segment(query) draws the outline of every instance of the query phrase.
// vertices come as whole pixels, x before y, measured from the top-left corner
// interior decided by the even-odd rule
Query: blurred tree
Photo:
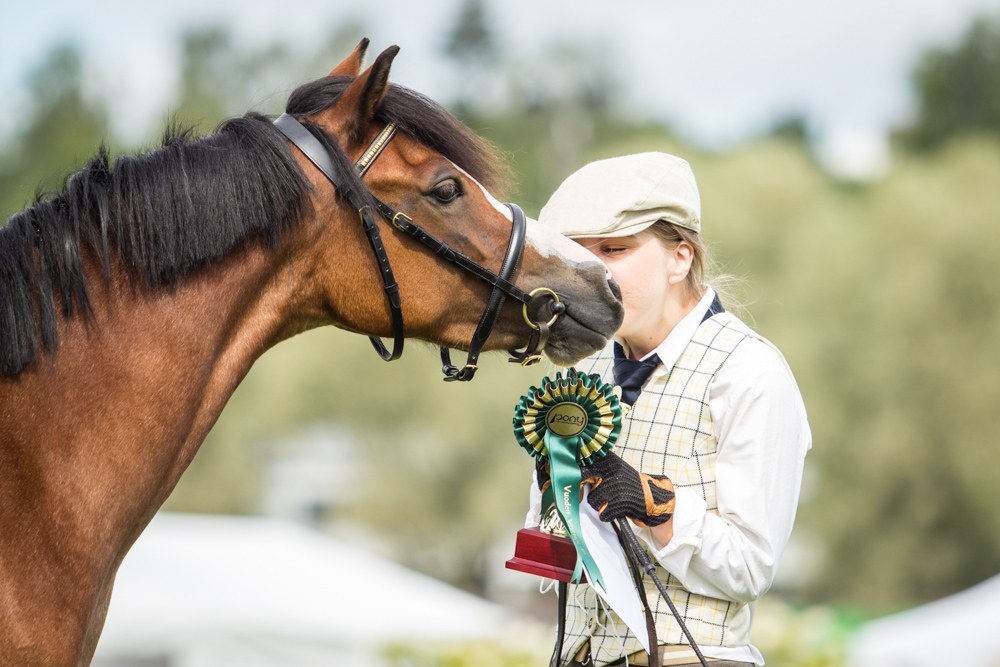
[[[501,100],[490,106],[482,106],[467,115],[466,120],[472,127],[498,145],[518,179],[516,191],[504,195],[517,201],[533,216],[565,176],[591,156],[600,153],[604,144],[625,141],[638,135],[653,136],[655,141],[663,137],[662,125],[637,119],[614,106],[619,90],[618,77],[607,59],[571,43],[541,44],[540,53],[524,54],[501,64],[490,75],[503,92]]]
[[[925,54],[921,60],[913,78],[918,100],[918,114],[916,123],[905,135],[912,146],[923,149],[936,147],[953,136],[971,132],[984,132],[1000,135],[1000,17],[992,19],[982,18],[975,21],[955,49],[936,49]]]
[[[29,96],[27,121],[19,130],[19,135],[0,154],[0,220],[6,221],[10,215],[32,203],[35,194],[59,188],[64,178],[96,152],[101,143],[108,141],[108,124],[106,107],[103,103],[90,100],[83,92],[81,58],[76,46],[65,44],[54,48],[27,78]]]
[[[282,43],[260,44],[249,46],[236,43],[228,29],[221,26],[192,29],[182,35],[182,73],[178,98],[171,112],[171,119],[182,127],[194,127],[199,134],[210,131],[226,118],[242,114],[249,110],[275,115],[282,112],[288,94],[298,85],[323,76],[353,49],[364,33],[363,23],[358,19],[342,23],[331,30],[320,48],[305,55]]]
[[[233,47],[229,33],[220,26],[187,31],[182,37],[182,53],[180,94],[175,116],[178,125],[194,127],[200,134],[209,131],[222,119],[231,115],[227,106],[232,103],[234,89],[238,89],[244,82],[243,76],[244,72],[239,56]]]
[[[792,114],[780,118],[772,124],[769,133],[771,136],[784,138],[796,142],[806,142],[809,138],[809,125],[807,117],[801,114]]]
[[[1000,517],[994,512],[1000,480],[1000,425],[995,416],[1000,390],[992,380],[1000,366],[1000,349],[995,345],[1000,327],[1000,289],[992,276],[1000,253],[1000,235],[995,226],[995,185],[1000,179],[1000,143],[970,140],[954,144],[934,161],[910,157],[883,185],[864,194],[836,240],[826,240],[844,258],[826,286],[809,277],[805,283],[822,287],[816,298],[830,309],[808,315],[826,347],[815,347],[811,370],[824,380],[811,388],[827,421],[818,423],[817,486],[805,516],[817,523],[830,551],[814,592],[884,610],[953,593],[994,574],[1000,561]],[[811,255],[809,239],[799,237],[805,255]]]
[[[496,62],[497,55],[495,40],[489,28],[489,20],[483,0],[465,0],[460,9],[453,27],[446,38],[445,53],[456,61],[470,61],[484,67]]]
[[[458,73],[456,80],[463,82],[456,92],[454,103],[455,113],[464,118],[478,111],[494,107],[496,95],[489,90],[489,82],[495,79],[496,65],[498,61],[498,51],[483,0],[464,0],[457,14],[454,25],[445,37],[444,53],[452,62]]]

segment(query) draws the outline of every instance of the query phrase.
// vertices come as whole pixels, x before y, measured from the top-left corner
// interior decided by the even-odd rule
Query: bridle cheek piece
[[[440,347],[444,381],[471,381],[478,369],[478,358],[497,320],[506,297],[510,296],[521,303],[524,320],[532,330],[524,350],[511,350],[509,360],[527,366],[537,363],[548,340],[551,326],[565,310],[565,305],[552,289],[541,287],[526,293],[513,284],[523,255],[526,233],[526,220],[523,212],[516,204],[506,203],[512,214],[512,228],[505,255],[498,273],[493,272],[437,239],[418,225],[406,214],[395,210],[368,191],[377,213],[390,223],[393,228],[410,236],[430,249],[436,256],[453,263],[494,287],[470,343],[466,362],[462,369],[452,364],[448,347]],[[390,310],[393,341],[391,353],[378,337],[370,337],[373,347],[384,361],[393,361],[401,356],[404,343],[404,325],[399,290],[376,222],[372,204],[364,203],[353,189],[342,187],[327,149],[305,126],[289,114],[283,114],[274,121],[275,126],[320,170],[356,211],[378,264]],[[378,134],[355,164],[359,178],[362,178],[394,136],[397,127],[391,122]],[[532,319],[529,309],[543,317],[538,322]],[[551,314],[547,321],[542,315],[547,309]]]

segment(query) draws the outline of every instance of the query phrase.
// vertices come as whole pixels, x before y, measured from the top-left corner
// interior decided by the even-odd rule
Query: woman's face
[[[608,268],[621,290],[625,313],[623,323],[616,336],[628,340],[659,334],[668,315],[668,294],[680,292],[690,267],[691,249],[685,242],[671,251],[651,232],[643,231],[633,236],[578,239],[579,243],[595,254]]]

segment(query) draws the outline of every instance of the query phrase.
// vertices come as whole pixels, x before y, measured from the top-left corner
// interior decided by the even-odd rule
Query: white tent
[[[378,665],[377,649],[388,642],[503,637],[517,620],[503,608],[330,537],[285,520],[160,513],[156,516],[124,561],[118,575],[105,628],[95,656],[95,667],[162,665],[173,667],[310,667],[314,665]]]
[[[961,665],[965,667],[1000,667],[1000,574],[965,591],[913,609],[872,621],[864,625],[855,636],[849,648],[847,667],[939,667],[943,665]]]

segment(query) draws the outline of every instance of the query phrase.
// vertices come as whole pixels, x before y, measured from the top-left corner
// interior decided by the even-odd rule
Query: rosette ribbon
[[[526,451],[537,459],[549,458],[551,484],[546,494],[552,493],[555,506],[579,557],[571,579],[578,583],[584,566],[589,578],[605,587],[600,572],[589,551],[581,531],[579,507],[581,478],[581,467],[589,465],[612,449],[620,431],[622,414],[618,398],[612,391],[611,385],[603,382],[598,374],[588,375],[571,368],[564,375],[556,373],[554,379],[544,378],[538,387],[532,386],[516,405],[513,421],[515,439]],[[550,499],[545,497],[542,508],[548,506]]]

